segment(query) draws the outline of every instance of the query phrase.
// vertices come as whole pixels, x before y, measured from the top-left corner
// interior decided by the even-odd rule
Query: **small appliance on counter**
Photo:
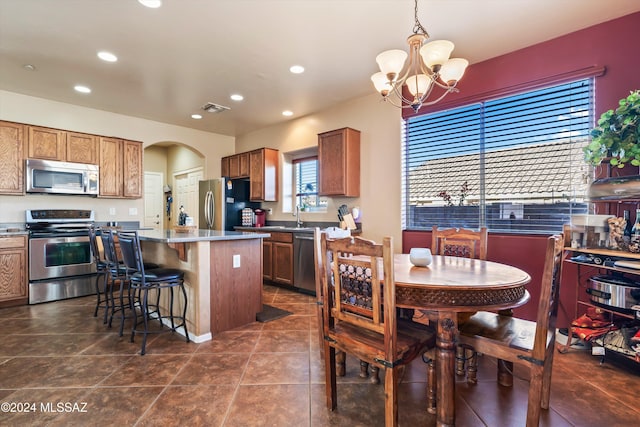
[[[631,310],[632,306],[640,304],[640,283],[638,283],[620,276],[604,275],[593,276],[589,279],[590,285],[586,290],[590,297],[591,301],[600,304],[616,309],[624,311]]]
[[[255,215],[253,209],[249,208],[243,208],[241,212],[242,218],[241,222],[243,227],[252,227],[255,221]]]
[[[255,218],[255,226],[257,227],[261,227],[265,226],[266,222],[266,211],[262,209],[256,209],[254,210]]]

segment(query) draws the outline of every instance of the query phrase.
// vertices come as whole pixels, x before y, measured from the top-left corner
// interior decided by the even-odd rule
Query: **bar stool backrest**
[[[144,278],[145,274],[143,261],[139,238],[137,231],[125,232],[121,231],[119,234],[119,243],[124,265],[128,271],[140,272],[142,282],[144,283]]]

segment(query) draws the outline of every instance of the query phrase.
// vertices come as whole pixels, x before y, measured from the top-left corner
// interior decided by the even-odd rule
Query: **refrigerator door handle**
[[[209,190],[206,195],[205,202],[205,217],[207,224],[208,228],[212,229],[214,224],[214,214],[215,210],[213,192]]]

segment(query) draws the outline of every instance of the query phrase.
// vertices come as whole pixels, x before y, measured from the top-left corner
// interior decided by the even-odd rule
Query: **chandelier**
[[[431,105],[440,101],[448,94],[452,92],[458,92],[456,85],[463,75],[468,63],[467,59],[449,57],[454,48],[454,44],[446,40],[437,40],[424,44],[429,37],[427,32],[418,20],[418,0],[415,0],[415,22],[412,35],[408,37],[407,41],[409,45],[409,62],[405,70],[407,55],[406,51],[395,49],[382,52],[375,58],[381,71],[372,75],[371,79],[376,89],[382,96],[384,101],[388,101],[393,105],[400,108],[410,107],[416,112],[424,105]],[[444,91],[437,98],[427,101],[435,86]],[[402,90],[405,85],[412,97],[405,97]],[[399,103],[394,103],[392,95],[398,98]]]

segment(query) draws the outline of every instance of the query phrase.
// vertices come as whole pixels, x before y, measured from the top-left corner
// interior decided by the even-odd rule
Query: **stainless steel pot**
[[[591,301],[597,303],[609,306],[613,308],[624,309],[629,310],[634,305],[640,304],[640,283],[634,282],[625,278],[602,275],[600,276],[594,276],[589,279],[590,287],[586,290],[590,297]]]

